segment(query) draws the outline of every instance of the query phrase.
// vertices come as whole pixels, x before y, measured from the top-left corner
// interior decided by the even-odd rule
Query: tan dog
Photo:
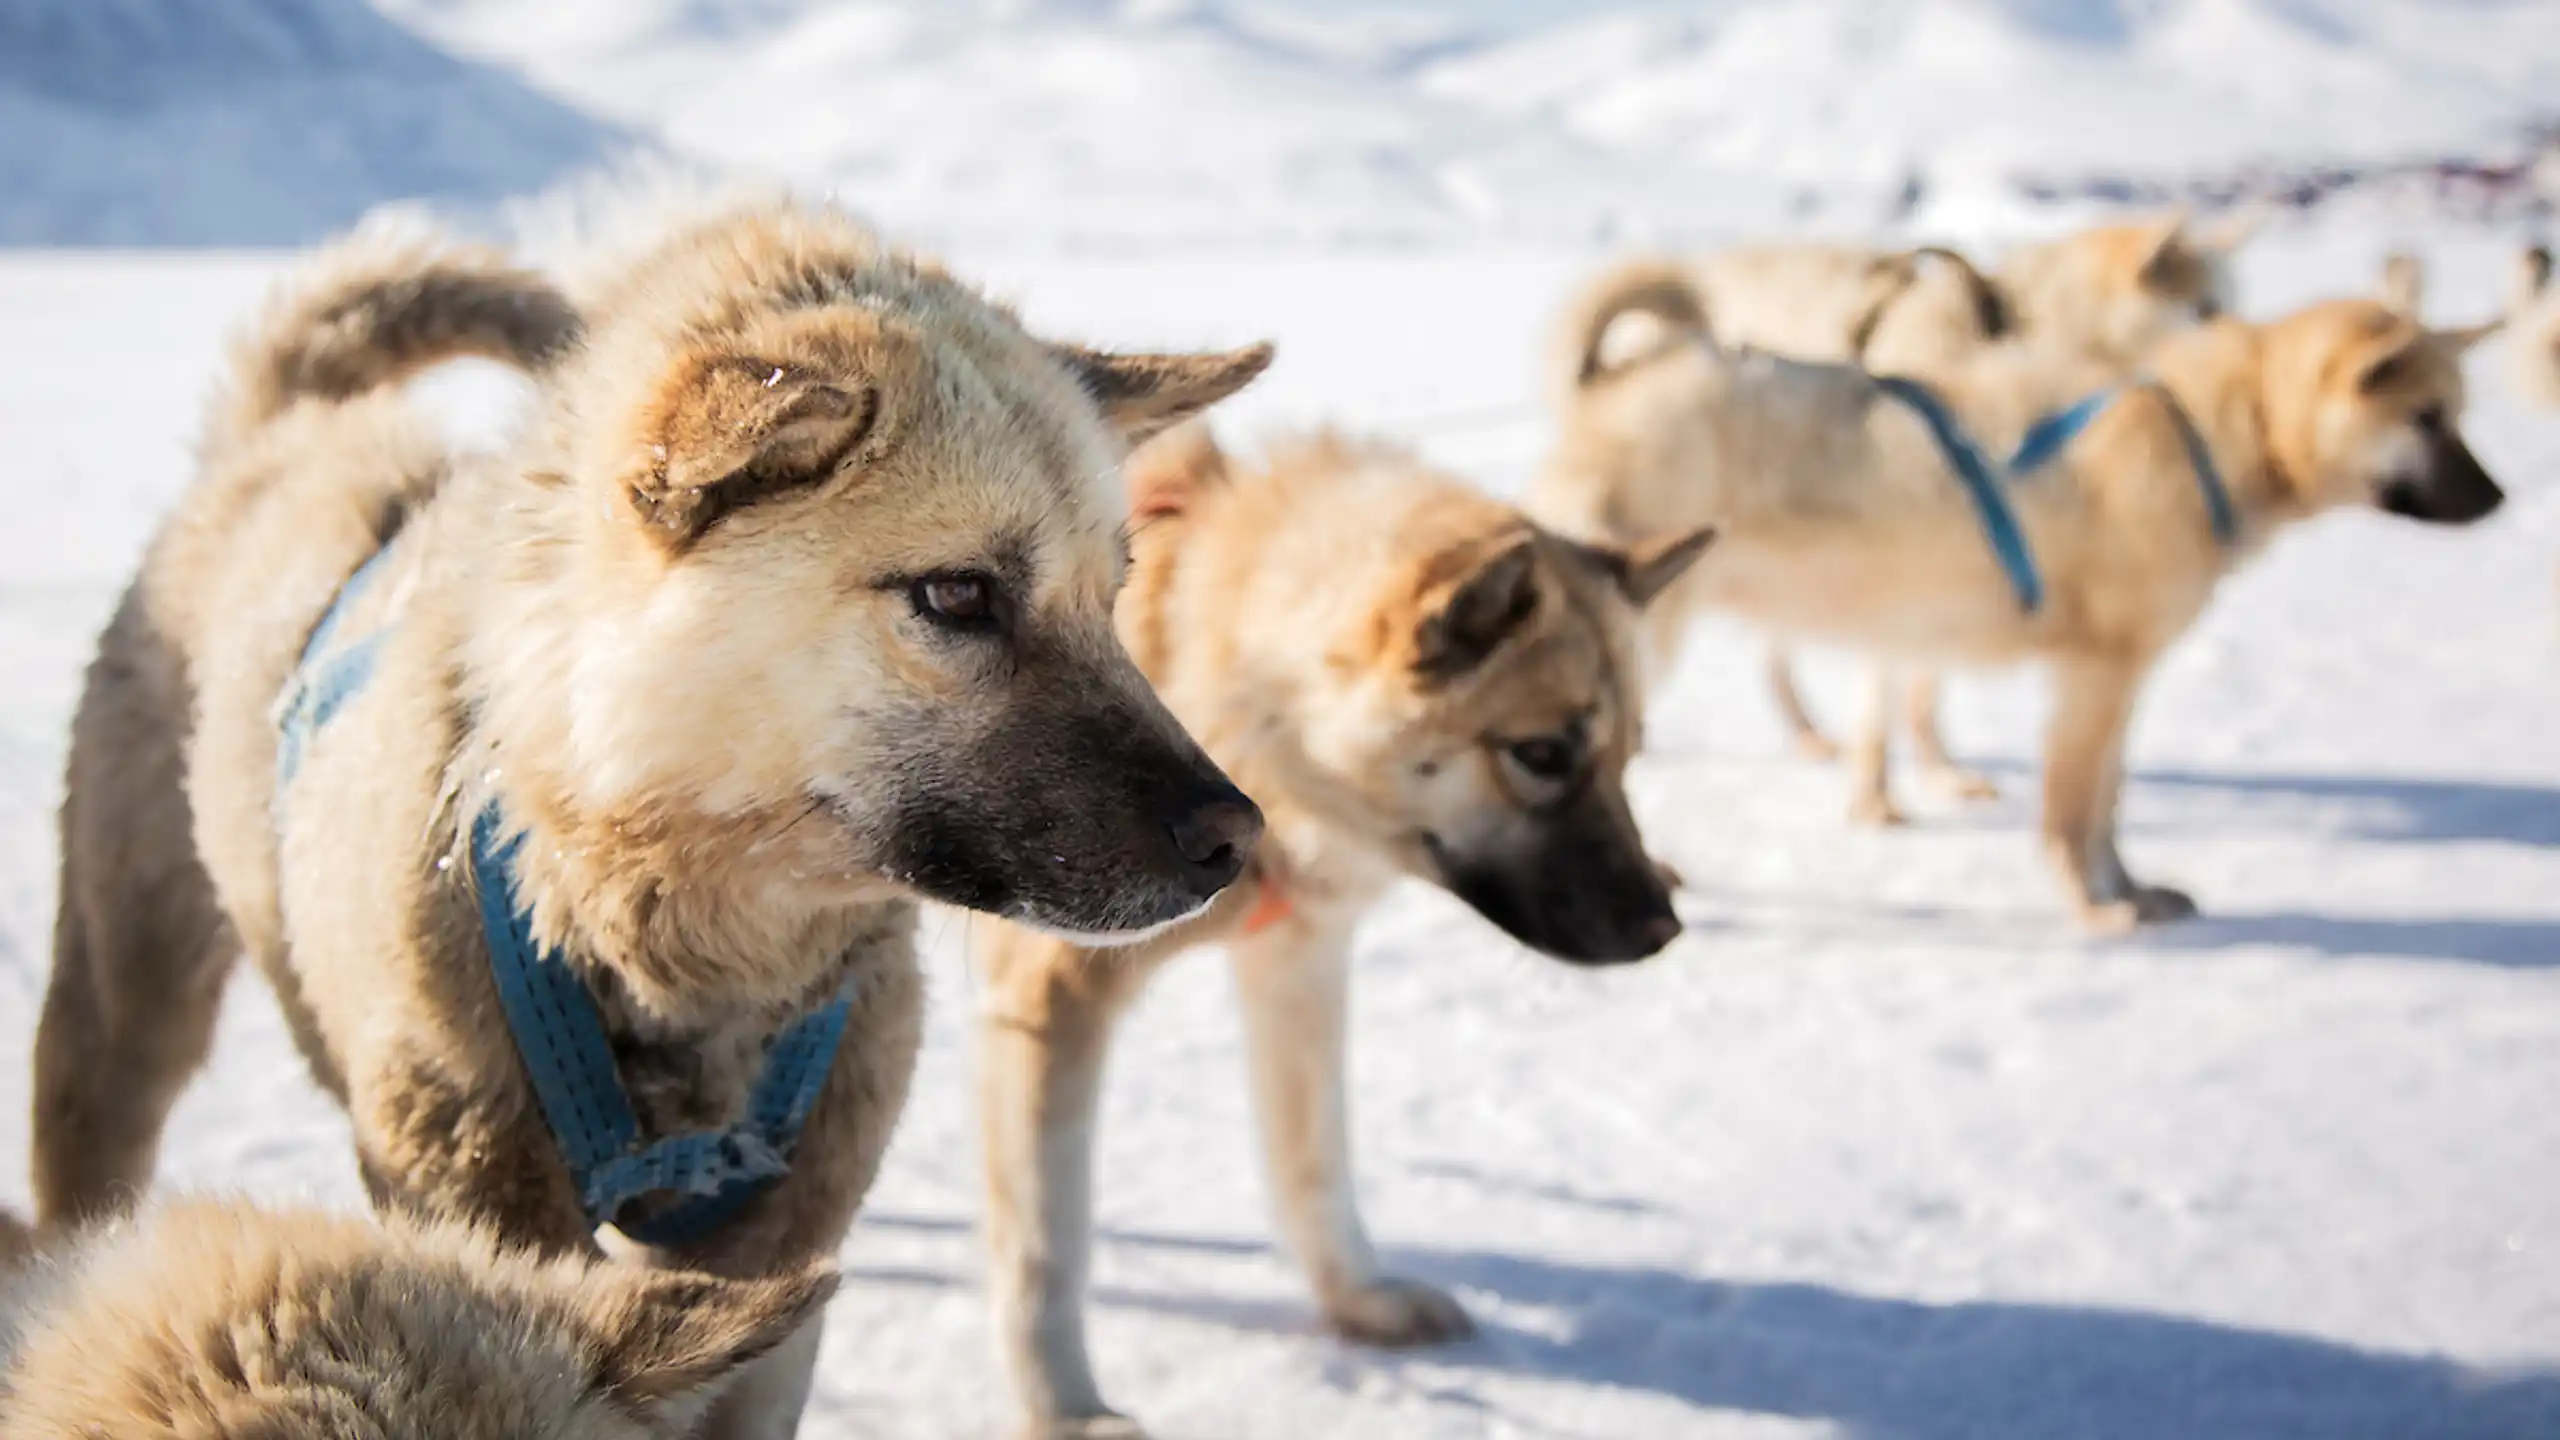
[[[1712,522],[1722,534],[1717,563],[1693,573],[1647,616],[1655,655],[1668,654],[1701,610],[1724,609],[1787,633],[1806,633],[1921,662],[2046,661],[2057,686],[2044,783],[2044,841],[2083,920],[2103,930],[2193,913],[2186,895],[2132,879],[2117,854],[2114,818],[2126,728],[2144,675],[2203,609],[2220,578],[2282,527],[2342,505],[2367,505],[2428,521],[2466,523],[2494,510],[2502,494],[2462,445],[2460,352],[2482,332],[2430,332],[2374,301],[2335,302],[2262,327],[2225,320],[2163,343],[2150,358],[2159,383],[2122,393],[2052,465],[2010,488],[2047,592],[2037,612],[2024,612],[1948,464],[1916,411],[1886,396],[1864,370],[1724,351],[1710,339],[1704,302],[1678,266],[1636,263],[1603,277],[1567,317],[1559,366],[1577,382],[1557,451],[1534,486],[1532,510],[1569,532],[1607,538]],[[1599,340],[1619,311],[1640,306],[1697,337],[1614,370],[1599,359]],[[2189,430],[2208,451],[2237,517],[2237,545],[2219,544],[2187,441]]]
[[[757,1280],[731,1280],[567,1257],[540,1260],[465,1228],[389,1220],[383,1228],[324,1212],[274,1212],[201,1201],[178,1204],[82,1237],[62,1253],[0,1262],[0,1431],[15,1440],[510,1440],[673,1440],[691,1434],[713,1399],[741,1370],[803,1330],[836,1287],[827,1268]],[[21,1242],[14,1220],[0,1215],[0,1231]]]
[[[1987,441],[2022,434],[2044,399],[2058,393],[2045,366],[2026,361],[1984,365],[1976,358],[1989,347],[2024,347],[2096,384],[2122,380],[2157,338],[2230,308],[2229,255],[2255,231],[2261,217],[2249,214],[2206,228],[2174,214],[2150,221],[2102,225],[2013,249],[1990,278],[1954,252],[1935,248],[1896,252],[1835,246],[1777,247],[1710,257],[1698,276],[1721,340],[1805,360],[1855,362],[1878,374],[1907,376],[1964,395],[1963,419]],[[1952,761],[1938,723],[1937,676],[1924,668],[1897,679],[1890,666],[1876,669],[1868,711],[1852,750],[1851,815],[1865,823],[1897,823],[1902,814],[1889,793],[1886,769],[1891,720],[1897,700],[1924,786],[1960,799],[1988,797],[1994,787]],[[1798,752],[1825,761],[1842,753],[1812,720],[1784,648],[1772,648],[1768,672],[1773,695]]]
[[[187,493],[104,639],[74,730],[55,963],[37,1047],[36,1181],[47,1223],[112,1211],[143,1186],[169,1104],[203,1055],[232,955],[245,948],[271,980],[317,1079],[349,1109],[364,1177],[378,1204],[491,1222],[509,1243],[582,1254],[602,1220],[643,1230],[683,1201],[660,1189],[602,1215],[572,1176],[501,1009],[479,889],[505,883],[520,925],[587,990],[641,1140],[741,1125],[774,1037],[838,995],[851,998],[787,1170],[718,1230],[653,1258],[726,1275],[791,1271],[837,1248],[892,1132],[919,1040],[914,904],[926,896],[1084,935],[1137,935],[1196,913],[1239,873],[1260,820],[1158,702],[1113,635],[1123,445],[1233,391],[1266,365],[1267,348],[1210,356],[1109,356],[1031,337],[1008,311],[831,212],[770,205],[684,230],[593,290],[580,320],[547,285],[483,255],[359,243],[315,264],[241,347]],[[463,352],[537,371],[538,420],[504,456],[458,466],[382,387]],[[332,635],[373,637],[370,670],[279,776],[279,697],[342,583],[378,551],[370,579],[333,613]],[[796,1423],[817,1338],[811,1327],[725,1396],[704,1434],[785,1435]],[[475,876],[480,819],[518,845],[511,873]],[[357,650],[329,639],[303,678]]]
[[[2546,409],[2560,409],[2560,285],[2554,285],[2552,252],[2546,245],[2527,247],[2518,257],[2515,282],[2507,319],[2509,368],[2518,393],[2530,404]]]
[[[1400,450],[1320,438],[1281,445],[1256,469],[1234,465],[1198,430],[1159,442],[1132,462],[1137,530],[1132,580],[1117,610],[1121,634],[1175,712],[1264,806],[1271,824],[1250,883],[1198,919],[1141,946],[1104,953],[1014,927],[979,927],[986,987],[980,1058],[993,1301],[1003,1354],[1032,1434],[1134,1434],[1104,1407],[1086,1358],[1082,1325],[1095,1104],[1112,1025],[1156,966],[1197,945],[1226,943],[1238,978],[1277,1223],[1335,1330],[1376,1344],[1421,1344],[1465,1332],[1465,1315],[1440,1291],[1380,1274],[1350,1186],[1343,1050],[1351,930],[1399,875],[1443,886],[1528,946],[1580,964],[1628,962],[1660,950],[1681,928],[1627,809],[1621,776],[1639,738],[1634,618],[1706,545],[1704,531],[1619,552],[1568,543]]]

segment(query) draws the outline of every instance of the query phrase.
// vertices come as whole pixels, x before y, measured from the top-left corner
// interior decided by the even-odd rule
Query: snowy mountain
[[[232,0],[20,0],[0,16],[0,195],[0,240],[292,240],[337,223],[368,199],[417,193],[470,201],[538,186],[637,135],[690,160],[829,190],[922,239],[1113,245],[1681,240],[1749,230],[1872,230],[1917,193],[1941,208],[2108,180],[2155,185],[2250,170],[2463,156],[2515,159],[2560,102],[2560,5],[2550,0],[1719,0],[1597,9],[1542,0],[1379,9],[1330,0],[558,0]]]
[[[601,156],[618,141],[610,128],[490,67],[458,60],[357,0],[12,0],[0,7],[0,223],[0,244],[282,244],[345,224],[377,202],[418,196],[467,205],[538,187]]]

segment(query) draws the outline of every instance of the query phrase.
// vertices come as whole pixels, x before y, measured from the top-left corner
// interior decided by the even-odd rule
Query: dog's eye
[[[993,628],[998,620],[999,588],[995,579],[982,573],[966,572],[926,576],[913,582],[910,599],[918,615],[930,621],[953,628],[977,630]]]
[[[1570,779],[1577,766],[1578,748],[1567,736],[1540,736],[1512,742],[1506,748],[1511,761],[1528,775],[1540,780],[1555,782]]]
[[[2415,414],[2414,423],[2421,433],[2432,436],[2441,434],[2445,428],[2445,413],[2441,406],[2430,406]]]

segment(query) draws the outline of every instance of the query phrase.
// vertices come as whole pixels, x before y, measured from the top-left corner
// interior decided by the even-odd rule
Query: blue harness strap
[[[564,959],[535,941],[529,914],[518,904],[514,863],[523,839],[506,835],[494,805],[478,814],[471,829],[471,863],[493,980],[530,1083],[592,1229],[611,1223],[644,1245],[683,1245],[715,1232],[789,1169],[789,1158],[832,1070],[851,1010],[851,987],[775,1036],[741,1121],[723,1130],[679,1134],[644,1143],[601,1013],[583,979]],[[390,551],[386,545],[349,578],[319,622],[277,704],[279,791],[291,781],[316,735],[371,678],[385,631],[337,647],[343,615],[376,577]],[[624,1219],[633,1201],[661,1194],[674,1202]]]
[[[1993,551],[2012,586],[2022,610],[2033,615],[2043,602],[2043,584],[2015,511],[1991,463],[1934,392],[1921,383],[1904,377],[1880,376],[1875,379],[1880,389],[1913,410],[1924,421],[1966,490]]]
[[[2179,433],[2216,542],[2226,547],[2237,544],[2239,528],[2235,507],[2205,439],[2187,409],[2165,385],[2153,379],[2140,384],[2160,400]],[[2099,390],[2062,411],[2041,418],[2030,427],[2007,467],[2015,477],[2030,474],[2056,458],[2119,394],[2115,388]]]
[[[2205,439],[2187,409],[2165,385],[2155,380],[2145,384],[2164,405],[2187,451],[2193,473],[2207,509],[2211,528],[2217,542],[2226,547],[2236,544],[2240,535],[2236,510]]]
[[[2012,475],[2021,476],[2033,473],[2058,456],[2115,397],[2116,390],[2110,388],[2097,391],[2061,411],[2042,417],[2030,426],[2010,460],[2008,468]]]
[[[296,669],[279,698],[274,714],[279,733],[277,780],[279,791],[293,779],[312,738],[371,679],[382,638],[381,632],[369,634],[333,654],[330,649],[346,610],[370,587],[391,553],[390,545],[377,549],[342,586],[307,640]]]
[[[493,976],[528,1076],[592,1226],[614,1223],[633,1239],[655,1245],[683,1244],[713,1232],[756,1194],[789,1171],[789,1157],[831,1071],[852,1005],[847,991],[775,1036],[742,1121],[723,1130],[681,1133],[643,1144],[601,1015],[587,986],[565,960],[533,939],[530,915],[516,902],[514,862],[522,837],[505,837],[495,806],[483,810],[472,826],[472,861]],[[625,1220],[621,1214],[631,1202],[651,1194],[683,1197],[670,1207]]]

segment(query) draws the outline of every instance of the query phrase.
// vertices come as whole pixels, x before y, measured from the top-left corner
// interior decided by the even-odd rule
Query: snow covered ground
[[[1842,828],[1838,778],[1782,758],[1745,637],[1708,635],[1661,699],[1636,795],[1657,847],[1692,879],[1688,936],[1652,965],[1586,975],[1527,958],[1443,896],[1408,888],[1362,936],[1353,1059],[1358,1150],[1371,1223],[1396,1266],[1457,1289],[1484,1324],[1481,1339],[1439,1352],[1379,1355],[1325,1339],[1264,1229],[1225,973],[1209,954],[1171,969],[1128,1028],[1107,1098],[1093,1344],[1106,1390],[1165,1437],[1462,1436],[2548,1437],[2560,1433],[2560,491],[2560,418],[2523,415],[2484,373],[2471,431],[2516,500],[2487,528],[2450,535],[2360,515],[2322,522],[2237,581],[2165,670],[2136,732],[2127,847],[2138,868],[2193,885],[2211,918],[2114,944],[2074,936],[2033,854],[2026,792],[2041,694],[2031,677],[1991,677],[1956,692],[1951,732],[2013,795],[1886,835]],[[0,526],[0,1054],[24,1057],[46,963],[54,802],[64,726],[88,643],[155,515],[184,480],[186,442],[222,336],[275,270],[272,256],[1,256]],[[959,257],[1056,329],[1119,344],[1280,339],[1282,364],[1230,417],[1230,434],[1304,417],[1431,430],[1431,450],[1499,488],[1516,484],[1545,439],[1539,425],[1470,415],[1527,396],[1532,339],[1587,254],[1506,249],[1087,258],[982,246]],[[989,1434],[1003,1415],[978,1295],[962,921],[935,915],[932,1035],[902,1134],[849,1246],[810,1436]],[[213,1067],[181,1104],[162,1170],[168,1184],[358,1201],[343,1125],[303,1077],[257,980],[234,988]],[[2448,318],[2486,304],[2504,277],[2495,242],[2357,230],[2278,235],[2250,253],[2241,279],[2253,310],[2362,284],[2385,242],[2425,241]],[[0,1152],[23,1154],[27,1069],[0,1064]]]

